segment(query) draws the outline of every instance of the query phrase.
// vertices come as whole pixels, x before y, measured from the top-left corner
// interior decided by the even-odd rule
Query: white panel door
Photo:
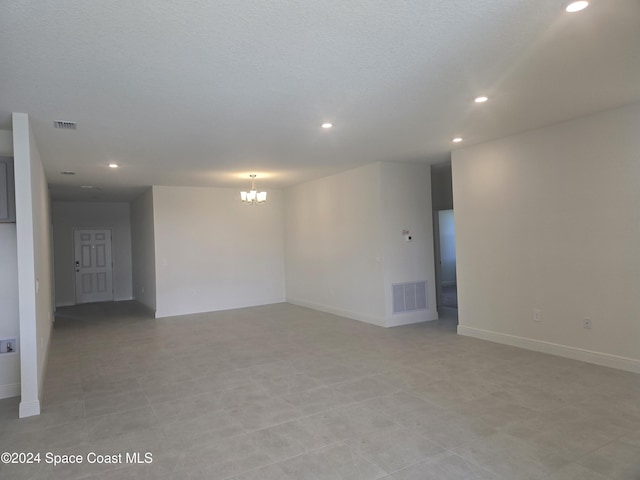
[[[90,230],[75,230],[74,235],[76,298],[76,303],[86,303],[113,300],[113,279],[112,264],[111,231],[107,229],[92,229]]]

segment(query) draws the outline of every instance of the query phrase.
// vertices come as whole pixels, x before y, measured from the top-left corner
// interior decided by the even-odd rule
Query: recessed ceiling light
[[[119,167],[119,165],[115,163],[111,163],[108,165],[109,167],[114,169]]]
[[[565,8],[566,12],[573,13],[580,11],[584,9],[589,5],[589,1],[576,1],[571,3]]]
[[[488,99],[488,97],[484,96],[478,96],[480,97],[476,97],[474,101],[476,103],[483,103],[487,101]]]
[[[329,129],[333,127],[333,124],[328,122],[326,123],[324,123],[320,126],[325,129]]]
[[[94,187],[95,186],[87,185],[81,185],[80,188],[85,189],[93,189]]]
[[[451,140],[455,143],[459,143],[463,141],[462,137],[456,137]]]

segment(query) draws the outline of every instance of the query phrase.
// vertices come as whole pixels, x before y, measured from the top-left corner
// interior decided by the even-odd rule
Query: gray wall
[[[434,165],[431,168],[431,184],[432,202],[433,210],[449,210],[454,208],[453,203],[452,176],[451,164]]]
[[[132,269],[132,285],[133,297],[139,302],[145,305],[155,312],[156,308],[156,284],[154,222],[153,198],[152,189],[151,188],[135,199],[130,205],[131,227]]]

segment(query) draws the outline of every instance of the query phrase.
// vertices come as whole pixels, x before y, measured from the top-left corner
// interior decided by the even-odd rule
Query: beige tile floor
[[[153,320],[132,302],[97,304],[59,309],[50,350],[42,416],[17,420],[17,399],[0,400],[0,450],[83,455],[83,465],[0,465],[0,479],[97,479],[370,480],[533,480],[640,480],[640,376],[624,372],[455,335],[455,320],[387,329],[285,304]],[[86,463],[88,453],[152,452],[153,463],[147,465]]]

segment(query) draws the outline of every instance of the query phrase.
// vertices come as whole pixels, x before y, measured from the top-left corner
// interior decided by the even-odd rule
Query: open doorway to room
[[[457,321],[457,306],[458,308],[456,265],[455,233],[451,161],[442,164],[432,165],[431,170],[431,185],[433,216],[434,246],[435,271],[436,275],[436,298],[438,311],[440,318],[453,318]]]
[[[446,308],[457,308],[456,256],[455,247],[455,236],[454,213],[453,209],[437,211],[439,254],[438,260],[440,268],[439,282],[440,288],[440,300],[439,305]]]

